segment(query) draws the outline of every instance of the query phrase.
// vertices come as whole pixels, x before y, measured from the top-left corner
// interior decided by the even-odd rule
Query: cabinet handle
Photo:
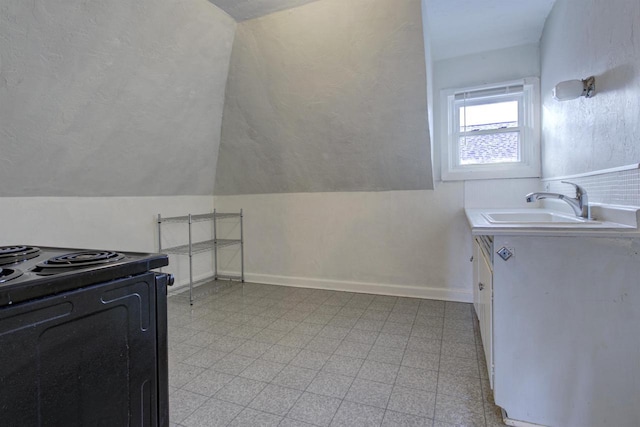
[[[473,262],[474,258],[475,257],[471,256],[469,261],[472,262]]]
[[[478,286],[480,291],[482,291],[484,288],[484,283],[483,285],[480,281],[478,284]]]

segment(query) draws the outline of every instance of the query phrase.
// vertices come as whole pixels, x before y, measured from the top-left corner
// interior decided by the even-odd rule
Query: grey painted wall
[[[437,138],[433,135],[435,131],[434,122],[434,64],[432,52],[433,52],[431,37],[431,30],[429,26],[427,0],[421,0],[421,6],[423,30],[423,40],[425,52],[425,61],[427,84],[427,113],[429,129],[429,138],[432,143],[430,144],[431,156],[432,177],[435,179],[436,175],[434,169],[435,147]]]
[[[541,43],[541,76],[543,131],[543,176],[548,178],[593,171],[640,162],[640,2],[636,0],[618,0],[611,2],[600,0],[557,0],[545,26]],[[560,81],[585,78],[591,75],[596,75],[596,96],[590,99],[582,98],[561,103],[551,98],[551,88]]]
[[[420,0],[321,0],[304,6],[238,24],[232,55],[223,119],[215,192],[220,195],[265,193],[406,190],[429,189],[433,187],[427,114],[425,60]]]
[[[205,0],[178,2],[167,0],[148,0],[105,2],[78,2],[63,0],[3,0],[0,12],[0,196],[106,196],[211,195],[213,191],[225,86],[235,25],[234,20]]]

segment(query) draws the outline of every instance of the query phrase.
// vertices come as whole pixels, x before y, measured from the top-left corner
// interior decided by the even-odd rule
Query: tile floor
[[[170,415],[172,426],[351,426],[495,427],[503,425],[492,400],[477,323],[470,304],[255,284],[235,284],[213,292],[205,286],[198,288],[194,305],[190,306],[184,294],[169,297]]]

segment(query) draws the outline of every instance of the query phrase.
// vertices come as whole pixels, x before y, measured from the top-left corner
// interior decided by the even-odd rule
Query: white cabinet
[[[640,276],[640,238],[624,238],[531,236],[495,236],[493,254],[505,247],[514,255],[506,261],[495,255],[493,265],[493,333],[483,333],[483,342],[486,350],[490,338],[495,368],[493,389],[496,404],[504,409],[509,419],[542,426],[583,427],[640,427]],[[479,292],[479,313],[484,313],[482,292],[488,288],[485,282],[485,289]],[[482,273],[483,265],[481,261],[478,266],[478,279],[489,281]]]
[[[492,239],[488,236],[477,236],[474,241],[473,272],[474,270],[474,307],[479,320],[480,331],[489,375],[490,386],[493,388],[493,282],[492,249]]]
[[[491,388],[493,388],[493,272],[490,258],[488,259],[484,252],[481,251],[481,258],[479,264],[479,276],[478,287],[480,291],[479,308],[480,315],[479,318],[480,331],[485,355]]]

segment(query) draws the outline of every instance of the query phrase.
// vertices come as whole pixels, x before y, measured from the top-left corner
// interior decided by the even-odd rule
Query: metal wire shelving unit
[[[157,219],[159,252],[163,252],[168,254],[187,255],[189,258],[189,299],[191,304],[193,304],[193,287],[205,282],[219,279],[244,281],[244,244],[243,221],[243,209],[238,212],[222,213],[215,210],[211,213],[203,214],[189,214],[184,216],[164,217],[158,214]],[[239,245],[240,249],[240,275],[227,275],[219,274],[218,269],[218,249],[223,247]],[[188,243],[183,245],[162,248],[162,223],[184,223],[188,224]],[[193,256],[196,254],[213,251],[214,257],[214,275],[194,282],[193,279]],[[239,239],[220,239],[216,236],[218,232],[217,219],[238,218],[240,229],[240,234]],[[213,225],[213,239],[194,242],[192,235],[192,224],[197,222],[212,221]]]

